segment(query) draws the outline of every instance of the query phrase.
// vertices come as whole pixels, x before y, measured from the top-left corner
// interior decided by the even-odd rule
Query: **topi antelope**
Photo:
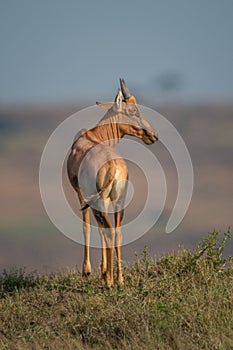
[[[144,143],[149,145],[158,140],[158,133],[148,122],[142,114],[137,106],[135,97],[131,95],[124,80],[120,79],[121,88],[119,90],[114,103],[108,104],[96,102],[98,106],[108,110],[99,123],[90,130],[83,129],[78,135],[72,147],[67,164],[68,175],[71,183],[78,195],[82,210],[83,222],[83,228],[85,244],[83,268],[83,275],[88,275],[91,273],[90,252],[90,207],[97,221],[102,245],[102,262],[101,267],[102,277],[108,287],[113,286],[114,247],[116,249],[117,263],[117,280],[119,284],[123,283],[122,269],[121,264],[121,250],[122,242],[121,223],[124,211],[124,203],[127,187],[128,169],[125,161],[115,149],[114,146],[126,135],[134,136],[144,141]],[[114,211],[115,229],[112,225],[108,216],[108,208],[111,201]]]

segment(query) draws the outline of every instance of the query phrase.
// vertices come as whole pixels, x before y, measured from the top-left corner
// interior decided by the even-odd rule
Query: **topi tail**
[[[84,199],[85,205],[81,208],[81,212],[82,211],[93,205],[96,201],[100,199],[104,193],[109,187],[112,183],[114,179],[116,172],[116,166],[113,166],[112,162],[114,162],[114,159],[113,159],[109,161],[108,160],[109,167],[108,178],[102,189],[96,194],[88,196],[87,197],[82,193]]]

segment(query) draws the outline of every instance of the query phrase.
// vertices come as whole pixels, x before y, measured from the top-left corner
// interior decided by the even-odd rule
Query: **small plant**
[[[141,255],[141,256],[138,257],[136,253],[136,268],[138,272],[142,272],[142,270],[144,274],[147,274],[150,268],[153,261],[151,257],[148,252],[148,248],[149,247],[145,246]]]
[[[194,255],[196,259],[199,259],[202,255],[216,267],[220,265],[224,265],[229,259],[223,259],[222,255],[226,244],[227,240],[231,238],[230,227],[229,227],[226,233],[225,231],[222,239],[219,239],[220,234],[219,232],[215,230],[211,233],[209,233],[208,237],[203,239],[197,246],[197,249],[195,255]]]
[[[5,269],[2,274],[1,276],[0,274],[0,297],[2,297],[7,294],[11,294],[15,292],[18,292],[20,289],[34,287],[38,282],[38,277],[36,277],[32,274],[26,274],[25,269],[15,269],[17,268],[13,269],[8,272]]]
[[[203,239],[197,246],[196,252],[193,257],[193,262],[197,264],[199,260],[204,260],[207,265],[215,272],[223,272],[224,268],[227,273],[225,266],[232,261],[232,257],[223,258],[223,251],[225,247],[227,240],[231,238],[230,226],[227,231],[223,233],[222,238],[219,232],[215,230],[213,232],[209,233],[208,237]]]

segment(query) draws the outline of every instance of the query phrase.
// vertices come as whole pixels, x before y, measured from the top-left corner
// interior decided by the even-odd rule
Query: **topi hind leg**
[[[99,232],[101,233],[102,245],[103,243],[102,250],[102,272],[105,273],[105,263],[106,265],[106,273],[104,277],[105,277],[106,284],[109,288],[113,286],[114,282],[113,278],[114,252],[115,235],[115,231],[111,224],[111,223],[107,215],[107,213],[98,211],[94,209],[93,208],[93,212],[96,219],[99,227]]]
[[[83,274],[83,276],[87,276],[91,274],[90,252],[90,233],[91,229],[90,224],[90,208],[86,208],[88,209],[83,210],[82,214],[83,216],[83,231],[85,244],[84,251]]]
[[[121,225],[121,221],[123,217],[124,210],[122,209],[123,210],[119,211],[114,214],[115,218],[115,247],[117,258],[117,280],[119,284],[123,284],[124,282],[122,271],[121,254],[122,238]]]
[[[100,235],[101,237],[102,253],[102,254],[101,271],[103,280],[106,280],[107,266],[107,254],[106,245],[104,237],[104,233],[103,228],[99,228]]]

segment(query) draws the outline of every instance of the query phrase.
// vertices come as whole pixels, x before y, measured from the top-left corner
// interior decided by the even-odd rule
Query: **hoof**
[[[82,275],[84,277],[89,277],[91,274],[91,272],[83,272]]]
[[[106,280],[106,272],[103,272],[101,273],[102,279]]]
[[[87,263],[88,264],[84,264],[83,267],[83,271],[82,276],[88,277],[91,273],[91,265]]]
[[[109,289],[111,289],[114,285],[113,281],[109,280],[106,280],[106,287]]]
[[[123,278],[118,280],[118,285],[119,287],[123,287],[124,285],[124,279]]]
[[[117,274],[117,282],[119,286],[123,286],[124,284],[124,279],[122,273],[121,272]]]

